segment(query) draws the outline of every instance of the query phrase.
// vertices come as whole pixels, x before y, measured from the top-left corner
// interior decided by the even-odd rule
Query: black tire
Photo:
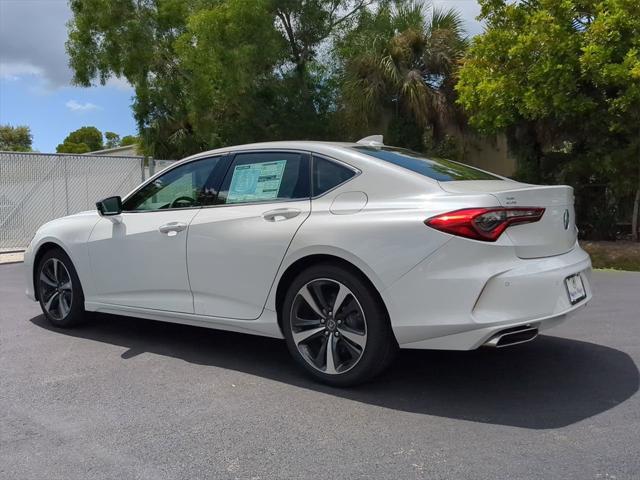
[[[84,296],[81,284],[76,271],[71,260],[63,250],[56,248],[47,251],[38,262],[34,281],[38,294],[38,299],[44,315],[53,326],[61,328],[68,328],[79,324],[85,319]],[[57,280],[52,274],[52,265],[56,262],[60,262],[64,268],[59,270],[59,276]],[[52,282],[65,286],[67,277],[71,280],[70,290],[53,287]],[[45,274],[49,283],[44,283],[40,278],[46,268]],[[62,311],[60,304],[60,298],[66,299]],[[51,300],[49,307],[47,309],[47,300]],[[58,296],[52,299],[54,295]]]
[[[321,263],[310,267],[298,274],[289,287],[284,300],[281,313],[283,332],[290,352],[298,364],[308,373],[317,380],[328,385],[343,387],[353,386],[368,381],[383,371],[393,360],[398,347],[390,325],[386,310],[377,294],[361,274],[339,264]],[[294,334],[292,326],[292,307],[302,287],[326,280],[330,280],[341,283],[348,288],[364,314],[362,319],[365,324],[366,340],[359,358],[353,366],[343,372],[336,369],[337,373],[329,374],[312,365],[311,355],[303,356],[294,340]],[[335,340],[345,342],[344,330],[342,337]],[[317,336],[317,342],[323,342],[322,336]],[[322,325],[329,325],[328,320],[324,319]],[[326,330],[319,334],[329,335]],[[338,318],[338,312],[334,318]],[[346,321],[342,328],[346,326]]]

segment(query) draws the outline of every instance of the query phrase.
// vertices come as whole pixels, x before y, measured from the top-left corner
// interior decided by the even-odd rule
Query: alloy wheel
[[[365,350],[367,338],[367,326],[364,312],[356,297],[348,287],[337,280],[323,278],[310,281],[299,290],[292,304],[290,322],[293,340],[298,351],[309,365],[326,374],[341,374],[353,368],[361,359]]]
[[[42,266],[39,277],[40,289],[40,295],[44,309],[51,318],[58,320],[64,319],[69,313],[71,309],[73,298],[72,281],[69,272],[62,261],[56,258],[49,258]]]

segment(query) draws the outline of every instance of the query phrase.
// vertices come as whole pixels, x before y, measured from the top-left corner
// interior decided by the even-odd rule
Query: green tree
[[[121,138],[119,145],[122,146],[134,145],[139,143],[139,137],[132,135],[127,135]]]
[[[72,153],[79,154],[86,153],[91,151],[90,147],[84,143],[77,143],[65,141],[57,146],[56,151],[58,153]]]
[[[602,93],[607,110],[610,135],[618,139],[618,147],[611,157],[612,169],[617,175],[613,182],[617,189],[623,194],[633,192],[632,231],[634,240],[640,241],[640,37],[640,3],[632,0],[610,0],[596,3],[595,12],[590,27],[585,32],[585,39],[580,60],[583,73]]]
[[[354,26],[358,13],[372,4],[372,0],[152,0],[142,2],[107,0],[72,0],[67,49],[76,84],[88,86],[96,79],[103,83],[112,76],[125,77],[136,91],[133,107],[144,150],[157,158],[176,158],[208,148],[251,140],[327,136],[335,107],[332,59],[326,54],[335,40]]]
[[[84,153],[92,151],[101,150],[103,147],[103,140],[102,133],[96,127],[90,126],[85,126],[72,132],[64,139],[63,143],[58,145],[56,151],[59,153]]]
[[[104,148],[113,148],[121,146],[121,141],[120,137],[117,133],[109,131],[108,131],[103,134],[106,140],[106,141],[104,145]]]
[[[28,152],[32,151],[32,135],[28,126],[22,126],[0,125],[0,151],[7,151]]]
[[[389,133],[396,143],[419,149],[425,148],[428,138],[421,140],[426,135],[437,142],[444,139],[445,124],[455,118],[454,93],[457,67],[467,45],[460,15],[456,11],[433,8],[428,4],[409,2],[394,2],[385,5],[377,12],[363,11],[357,28],[346,37],[340,49],[345,68],[342,86],[342,98],[345,104],[346,114],[352,125],[363,125],[365,130]]]
[[[578,187],[587,184],[607,184],[618,199],[626,198],[631,188],[640,189],[639,115],[640,109],[640,5],[636,0],[534,0],[514,3],[502,0],[480,0],[486,31],[474,39],[460,71],[457,87],[460,103],[464,106],[474,127],[485,133],[506,132],[512,150],[518,157],[520,178],[537,182],[566,181]],[[637,222],[637,205],[633,223]]]
[[[173,158],[174,154],[182,155],[195,147],[173,135],[180,131],[190,131],[185,99],[187,88],[185,80],[187,73],[182,71],[174,46],[178,37],[185,31],[187,16],[197,3],[205,3],[194,0],[153,0],[142,2],[107,0],[71,0],[70,5],[73,16],[69,26],[67,49],[76,85],[89,86],[96,80],[103,84],[112,76],[125,77],[135,89],[135,96],[132,108],[148,152],[158,158]]]

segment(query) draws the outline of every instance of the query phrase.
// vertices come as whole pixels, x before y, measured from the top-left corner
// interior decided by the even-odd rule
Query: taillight
[[[495,242],[507,227],[511,225],[538,222],[546,209],[537,207],[503,208],[474,208],[457,210],[426,219],[425,224],[435,229],[455,235],[477,240]]]

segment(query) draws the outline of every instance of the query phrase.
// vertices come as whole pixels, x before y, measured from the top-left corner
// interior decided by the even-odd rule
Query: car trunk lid
[[[510,226],[504,233],[511,239],[515,246],[517,256],[521,258],[537,258],[558,255],[568,252],[574,247],[577,236],[575,220],[573,188],[568,186],[542,186],[532,185],[506,180],[472,180],[462,181],[440,182],[441,188],[449,193],[460,194],[471,194],[486,193],[495,197],[499,205],[505,207],[544,207],[546,212],[538,222]]]

